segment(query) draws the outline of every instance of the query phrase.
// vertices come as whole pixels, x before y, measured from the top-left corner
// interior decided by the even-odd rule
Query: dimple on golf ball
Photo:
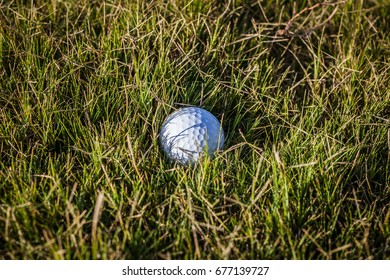
[[[220,123],[215,116],[206,110],[196,107],[187,107],[178,110],[168,116],[162,126],[159,137],[161,145],[165,153],[170,160],[185,165],[191,164],[199,160],[203,153],[207,152],[212,158],[216,151],[222,149],[224,142],[224,133]]]

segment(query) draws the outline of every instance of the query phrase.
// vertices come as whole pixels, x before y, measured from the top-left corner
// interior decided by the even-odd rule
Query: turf
[[[205,1],[196,0],[114,1],[27,1],[0,1],[0,258],[7,259],[390,259],[390,83],[390,6],[387,0],[343,1],[334,5],[319,1],[251,1],[247,0]],[[212,160],[206,158],[193,168],[184,168],[168,162],[159,148],[158,135],[162,123],[169,113],[185,105],[202,106],[221,120],[226,136],[226,147]]]

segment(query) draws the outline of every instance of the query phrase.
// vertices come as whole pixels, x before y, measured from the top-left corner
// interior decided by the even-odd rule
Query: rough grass
[[[321,2],[318,1],[269,1],[202,1],[198,0],[142,1],[15,1],[0,1],[0,258],[9,259],[365,259],[390,259],[390,154],[390,94],[389,90],[390,6],[386,0],[351,1],[335,6],[319,6],[302,13],[283,36],[277,36],[294,14]],[[184,104],[202,106],[222,120],[227,140],[225,148],[213,161],[207,159],[194,168],[184,168],[170,164],[161,152],[158,142],[159,129],[166,116]]]

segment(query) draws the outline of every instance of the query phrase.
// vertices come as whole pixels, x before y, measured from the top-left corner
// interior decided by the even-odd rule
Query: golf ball
[[[213,158],[214,153],[223,147],[224,141],[224,133],[220,123],[215,116],[206,110],[196,107],[187,107],[178,110],[168,116],[163,124],[159,135],[161,145],[165,153],[170,160],[185,165],[191,164],[199,160],[203,153],[207,152]]]

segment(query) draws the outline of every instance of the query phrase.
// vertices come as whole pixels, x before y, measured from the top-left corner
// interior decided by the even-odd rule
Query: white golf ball
[[[159,135],[161,145],[168,158],[173,161],[186,165],[191,164],[199,160],[199,159],[205,151],[212,157],[216,151],[222,149],[224,142],[224,133],[220,123],[214,115],[203,109],[195,107],[187,107],[178,110],[168,116],[163,125]]]

